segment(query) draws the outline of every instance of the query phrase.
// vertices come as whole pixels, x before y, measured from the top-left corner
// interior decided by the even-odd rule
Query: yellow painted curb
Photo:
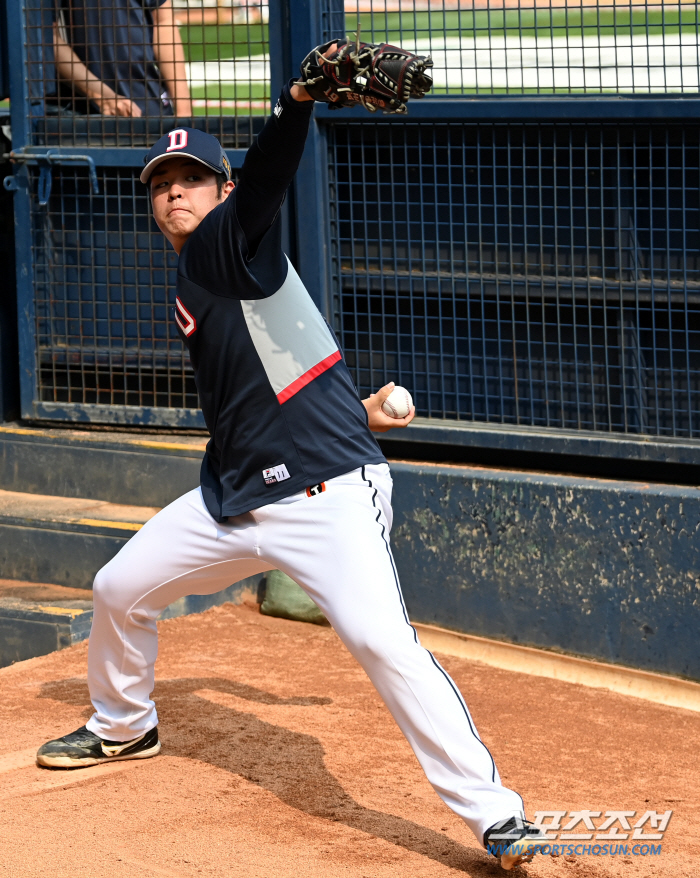
[[[134,531],[140,530],[143,526],[143,524],[106,520],[101,520],[86,518],[82,518],[77,521],[77,524],[84,525],[106,527]]]
[[[40,431],[28,429],[9,427],[0,426],[0,433],[5,433],[21,435],[37,435],[37,433],[43,436]]]
[[[200,453],[207,447],[205,441],[198,445],[192,444],[174,443],[140,440],[123,440],[127,443],[144,447],[148,447],[172,450],[181,450],[190,451],[194,453]]]
[[[39,606],[38,609],[45,613],[59,615],[67,615],[74,618],[88,611],[84,609],[70,608],[51,606]]]
[[[422,644],[430,650],[478,661],[497,668],[599,688],[661,704],[700,712],[700,684],[665,675],[622,667],[460,633],[454,632],[434,626],[414,623]]]
[[[122,437],[119,441],[122,444],[158,449],[191,451],[195,454],[201,453],[206,447],[207,440],[203,438],[200,444],[189,444],[151,440],[140,438],[128,439]],[[0,433],[20,435],[41,436],[51,438],[52,434],[47,431],[43,431],[39,429],[28,429],[0,426]],[[108,433],[88,436],[73,436],[72,441],[91,443],[99,445],[101,435],[107,437],[102,441],[113,442]]]

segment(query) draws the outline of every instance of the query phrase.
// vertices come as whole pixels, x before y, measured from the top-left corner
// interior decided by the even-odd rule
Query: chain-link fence
[[[32,143],[54,145],[145,146],[176,124],[195,125],[216,134],[229,147],[247,146],[251,142],[252,120],[269,112],[270,88],[267,5],[258,0],[210,5],[194,0],[98,0],[41,0],[27,0],[27,53],[41,62],[28,67],[30,94],[34,95]],[[228,117],[234,124],[221,124]]]
[[[394,42],[418,52],[430,53],[434,61],[435,89],[437,94],[511,95],[697,93],[700,85],[699,10],[697,3],[650,3],[639,2],[563,0],[462,0],[435,2],[391,2],[387,0],[356,1],[345,5],[348,27],[356,28],[358,19],[364,40]]]
[[[147,194],[136,176],[146,146],[175,125],[198,125],[220,137],[237,169],[270,107],[271,76],[279,86],[313,44],[346,33],[376,42],[391,41],[434,57],[435,91],[422,102],[411,102],[408,118],[375,118],[360,109],[332,114],[318,107],[290,216],[290,242],[298,232],[297,261],[311,290],[320,290],[363,394],[392,379],[413,391],[421,417],[440,421],[692,440],[700,438],[700,229],[699,22],[697,5],[519,0],[327,0],[269,2],[226,0],[25,0],[24,49],[26,137],[16,141],[18,162],[30,163],[15,199],[32,230],[24,245],[32,271],[24,295],[25,415],[192,425],[197,401],[191,370],[167,313],[173,292],[174,259],[150,220]],[[332,231],[310,250],[330,257],[309,258],[309,222]],[[70,160],[95,165],[98,187],[91,186],[89,168],[64,164]]]
[[[699,125],[564,123],[386,124],[333,126],[331,164],[336,219],[336,320],[348,360],[363,392],[369,392],[390,377],[412,389],[419,413],[432,418],[700,438],[700,129]]]

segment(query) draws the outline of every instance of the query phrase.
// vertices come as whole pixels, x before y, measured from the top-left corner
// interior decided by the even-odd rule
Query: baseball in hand
[[[388,416],[397,419],[405,418],[409,413],[413,404],[411,394],[404,388],[400,386],[396,386],[387,398],[382,405],[382,411]]]

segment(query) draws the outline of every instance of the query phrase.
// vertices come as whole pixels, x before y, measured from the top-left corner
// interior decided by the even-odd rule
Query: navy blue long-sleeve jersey
[[[313,103],[293,101],[286,86],[270,118],[247,154],[236,189],[202,221],[183,247],[179,260],[174,318],[191,358],[203,414],[211,436],[202,465],[201,484],[206,506],[217,521],[249,511],[361,466],[386,461],[368,426],[367,414],[354,385],[333,332],[319,312],[282,249],[279,209],[302,155]]]

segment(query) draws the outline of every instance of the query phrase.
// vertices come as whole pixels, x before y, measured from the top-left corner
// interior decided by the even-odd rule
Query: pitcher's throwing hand
[[[415,415],[415,406],[411,404],[407,415],[400,417],[389,416],[384,407],[386,402],[397,386],[391,382],[363,401],[367,413],[370,430],[374,432],[386,432],[393,428],[407,426],[413,419]]]

